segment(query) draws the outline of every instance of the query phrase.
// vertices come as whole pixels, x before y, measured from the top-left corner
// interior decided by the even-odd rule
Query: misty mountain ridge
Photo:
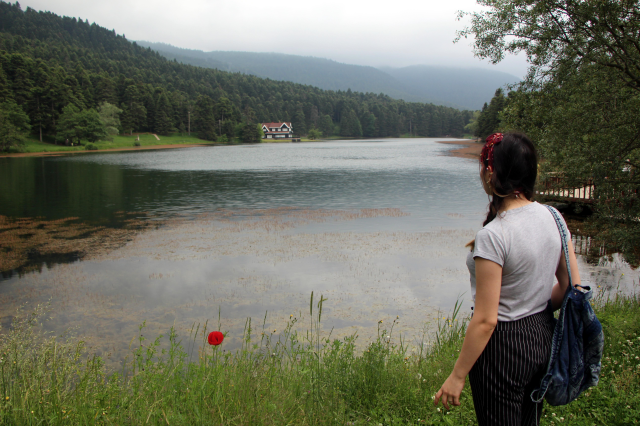
[[[460,109],[481,109],[483,104],[490,101],[497,88],[520,81],[518,77],[502,72],[478,68],[464,68],[424,65],[415,65],[401,68],[364,66],[341,63],[330,59],[275,53],[220,51],[207,52],[180,48],[162,43],[138,41],[138,45],[151,48],[169,59],[191,65],[253,75],[274,80],[287,81],[314,86],[325,90],[344,91],[350,89],[357,92],[383,93],[393,98],[400,99],[410,102],[421,102],[453,107]]]

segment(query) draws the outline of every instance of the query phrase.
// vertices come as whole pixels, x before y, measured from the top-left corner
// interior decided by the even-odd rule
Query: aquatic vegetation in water
[[[6,277],[11,275],[13,270],[21,274],[35,270],[41,270],[43,264],[49,265],[76,261],[90,255],[112,251],[132,240],[134,236],[142,230],[158,226],[158,222],[151,222],[143,218],[126,218],[121,219],[122,227],[112,228],[84,223],[79,221],[77,217],[71,217],[55,220],[46,220],[42,218],[27,218],[11,219],[0,215],[0,272]],[[135,216],[143,216],[139,212]]]
[[[77,327],[87,344],[105,356],[105,362],[113,367],[123,359],[139,323],[146,321],[149,332],[161,334],[173,325],[180,333],[188,332],[192,323],[204,323],[219,306],[224,312],[224,328],[232,333],[225,340],[225,348],[234,349],[241,345],[240,336],[246,317],[262,318],[267,310],[268,329],[280,332],[291,315],[305,321],[304,306],[309,290],[321,291],[331,302],[327,324],[336,338],[358,333],[361,337],[356,346],[375,336],[377,320],[384,319],[385,324],[400,315],[402,319],[396,330],[411,339],[421,333],[425,321],[435,321],[437,308],[451,305],[469,285],[463,260],[466,250],[463,245],[474,236],[472,230],[439,229],[429,232],[336,232],[333,224],[350,220],[369,221],[377,217],[402,219],[405,213],[398,209],[373,209],[346,211],[288,208],[212,212],[193,218],[176,218],[165,222],[158,229],[148,228],[135,234],[130,242],[114,250],[96,250],[85,255],[82,262],[57,266],[4,283],[5,290],[0,296],[0,320],[8,326],[17,306],[51,301],[54,319],[47,327],[58,333],[69,327]],[[311,234],[305,224],[326,223]]]

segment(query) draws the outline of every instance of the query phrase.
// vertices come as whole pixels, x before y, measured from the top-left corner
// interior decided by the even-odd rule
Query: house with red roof
[[[279,122],[277,123],[262,123],[262,129],[264,134],[263,139],[273,139],[286,138],[288,139],[293,138],[293,134],[291,122]]]

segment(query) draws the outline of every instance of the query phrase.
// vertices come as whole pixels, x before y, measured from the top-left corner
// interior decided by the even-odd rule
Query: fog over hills
[[[485,102],[489,102],[496,89],[506,84],[520,81],[518,77],[506,73],[478,68],[454,68],[450,67],[418,65],[401,68],[378,68],[340,63],[329,59],[272,53],[215,51],[207,52],[178,48],[167,44],[138,41],[138,45],[151,48],[166,57],[186,64],[254,75],[261,77],[310,85],[328,90],[349,90],[360,92],[384,93],[394,98],[414,102],[422,102],[455,107],[461,109],[480,109]]]
[[[416,65],[400,68],[380,68],[412,90],[415,95],[421,95],[429,98],[446,100],[454,105],[458,105],[471,109],[480,109],[485,102],[489,102],[493,96],[496,89],[505,85],[519,82],[522,79],[507,73],[479,68],[459,68],[439,66]]]

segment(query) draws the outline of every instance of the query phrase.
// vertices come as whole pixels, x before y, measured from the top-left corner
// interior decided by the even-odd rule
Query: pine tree
[[[356,114],[352,109],[348,109],[347,112],[343,111],[341,123],[340,122],[341,129],[340,136],[353,137],[358,137],[362,136],[362,129],[361,124]]]
[[[331,117],[327,114],[320,116],[318,127],[324,137],[328,137],[332,136],[334,131],[334,126]]]
[[[31,119],[31,123],[37,132],[40,142],[43,142],[43,133],[52,128],[51,113],[50,109],[47,107],[50,101],[49,97],[52,91],[48,71],[47,65],[39,61],[34,78],[30,99],[26,107],[28,113]]]
[[[163,135],[167,135],[175,130],[172,118],[173,117],[173,113],[171,105],[165,93],[161,92],[158,97],[156,104],[155,119],[155,131],[159,134]]]
[[[306,119],[302,108],[298,108],[294,116],[292,121],[292,125],[297,135],[303,135],[307,134],[307,130]]]
[[[376,134],[376,128],[375,123],[376,119],[374,115],[368,111],[365,111],[362,115],[361,120],[362,130],[362,134],[366,137],[374,137]]]
[[[4,72],[2,67],[0,65],[0,103],[7,101],[10,99],[13,100],[13,96],[9,86],[9,83]]]
[[[192,130],[196,131],[199,138],[206,140],[214,141],[217,139],[216,122],[214,115],[214,108],[213,101],[208,96],[199,96],[194,107],[194,111],[192,119]]]

